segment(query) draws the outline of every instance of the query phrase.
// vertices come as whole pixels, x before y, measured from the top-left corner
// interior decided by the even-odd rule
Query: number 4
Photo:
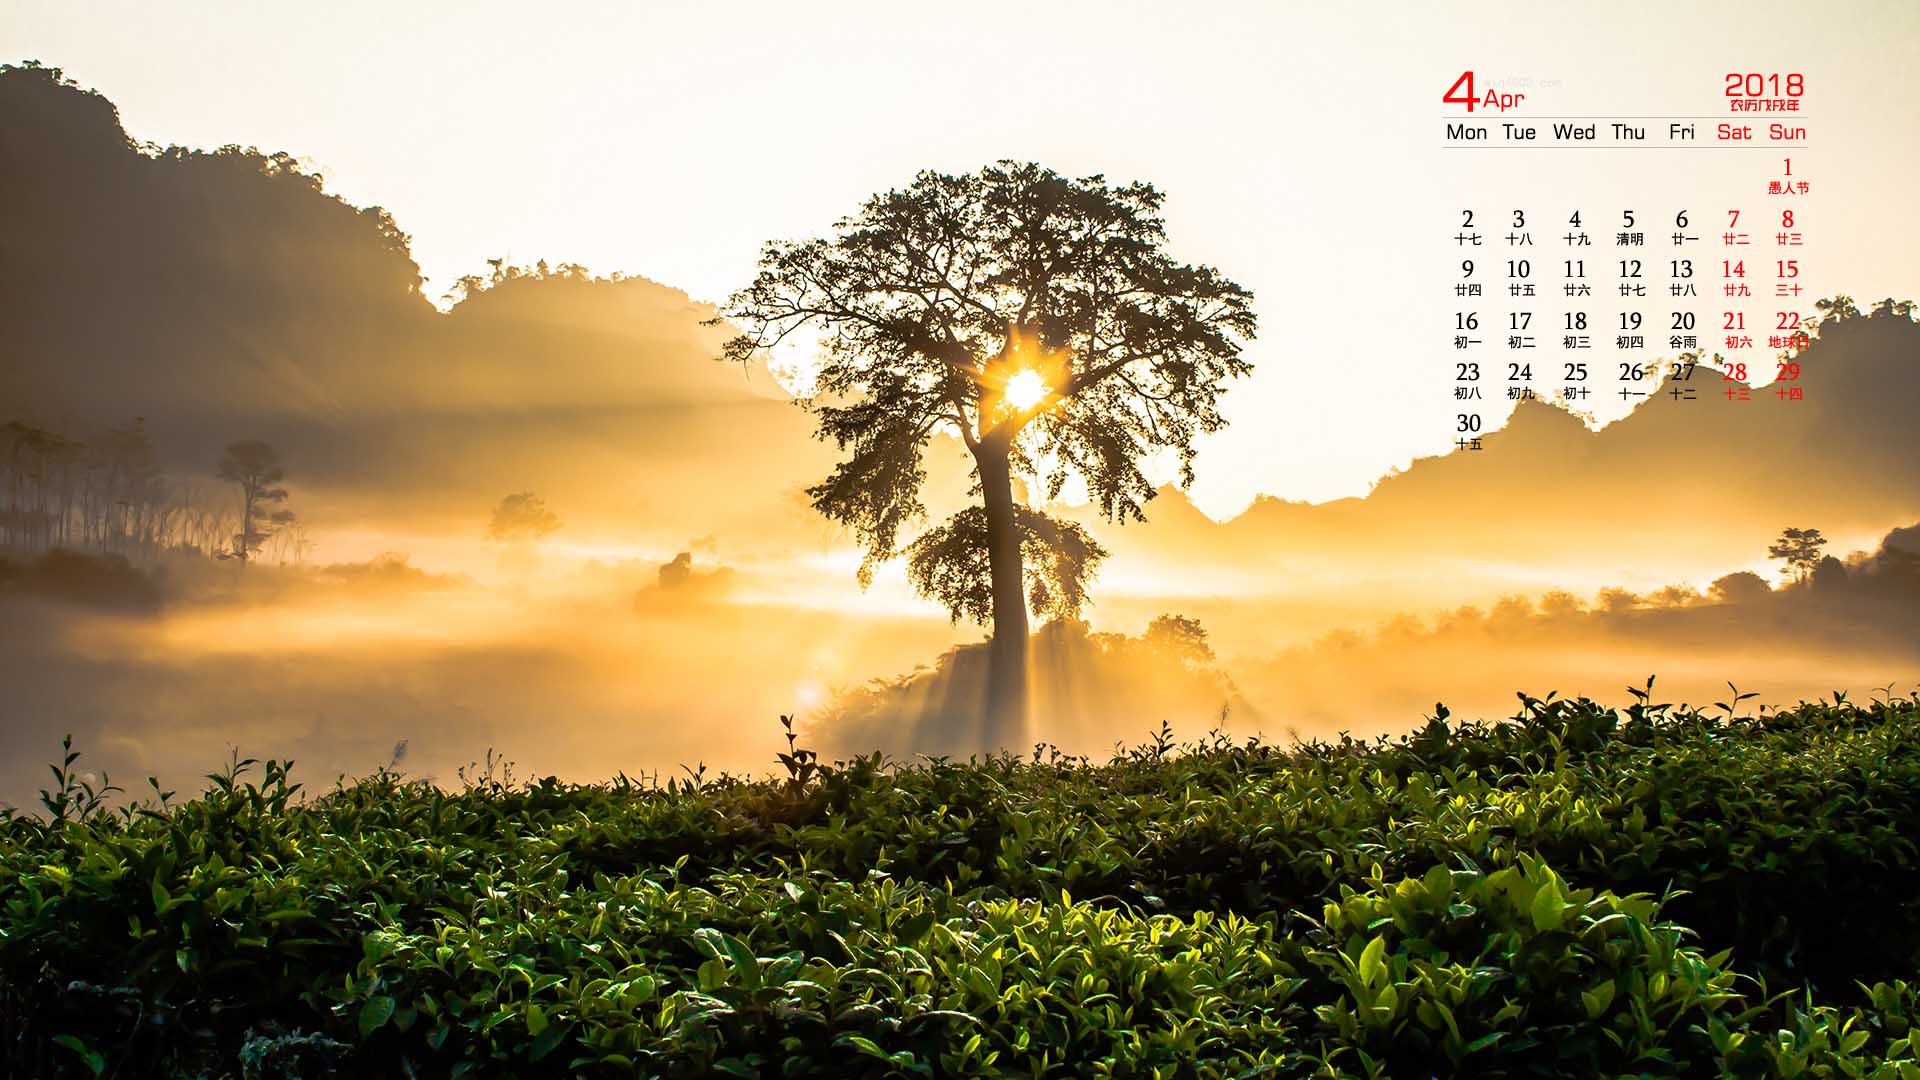
[[[1473,112],[1476,104],[1474,93],[1474,73],[1470,70],[1463,72],[1447,91],[1442,100],[1446,103],[1462,103],[1466,105],[1469,112]],[[1456,95],[1464,86],[1464,96]]]

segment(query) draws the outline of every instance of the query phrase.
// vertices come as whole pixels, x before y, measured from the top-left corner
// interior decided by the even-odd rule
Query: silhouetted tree
[[[1540,597],[1540,610],[1542,615],[1549,618],[1566,618],[1580,615],[1586,606],[1580,598],[1565,590],[1551,590]]]
[[[688,584],[693,580],[692,553],[683,551],[677,554],[673,560],[660,566],[658,570],[658,583],[660,588],[665,589],[677,588]]]
[[[499,559],[500,571],[512,578],[525,578],[534,574],[541,563],[535,544],[561,528],[561,521],[547,506],[542,498],[529,491],[506,495],[494,509],[488,528],[489,537],[502,543]]]
[[[1821,558],[1820,548],[1827,542],[1817,529],[1787,528],[1769,548],[1769,557],[1783,561],[1782,573],[1791,575],[1795,582],[1805,582]]]
[[[1211,663],[1216,657],[1207,640],[1207,632],[1197,619],[1174,614],[1164,614],[1152,620],[1148,625],[1141,640],[1148,646],[1192,665]]]
[[[1648,599],[1650,606],[1662,608],[1678,608],[1689,607],[1701,602],[1703,598],[1697,589],[1689,585],[1668,585],[1654,592]]]
[[[85,547],[129,557],[150,557],[169,547],[224,553],[230,546],[229,514],[206,505],[194,484],[170,484],[161,469],[143,421],[139,419],[100,431],[83,440],[17,420],[0,425],[0,546],[33,550]]]
[[[0,541],[10,546],[43,550],[56,540],[56,515],[52,509],[54,484],[53,478],[69,444],[57,433],[18,421],[12,421],[0,429],[0,462],[7,474],[5,511],[0,516]]]
[[[558,530],[562,524],[556,514],[549,509],[542,498],[530,492],[522,492],[505,496],[493,511],[488,530],[489,538],[512,542],[538,541]]]
[[[551,268],[543,258],[532,267],[524,267],[511,264],[505,257],[486,260],[490,269],[487,275],[473,274],[465,275],[456,280],[446,299],[459,302],[474,298],[487,291],[518,281],[534,282],[552,280],[585,281],[592,280],[592,276],[583,265],[572,263],[563,263]],[[623,275],[617,273],[607,280],[619,281]]]
[[[234,442],[228,446],[218,468],[219,479],[238,484],[242,496],[240,530],[233,537],[233,548],[224,556],[237,559],[245,565],[276,528],[291,522],[294,516],[288,511],[270,511],[269,505],[287,500],[288,491],[277,486],[286,476],[274,449],[258,439]]]
[[[82,467],[85,471],[82,515],[99,548],[127,553],[153,550],[156,544],[158,510],[167,502],[166,488],[143,417],[89,438]]]
[[[1710,586],[1710,594],[1721,603],[1734,604],[1752,603],[1771,595],[1771,588],[1763,577],[1751,571],[1739,571],[1719,577]]]
[[[1534,613],[1534,603],[1523,595],[1510,595],[1501,598],[1488,613],[1488,624],[1506,631],[1523,626],[1530,621]]]
[[[1853,298],[1845,294],[1839,294],[1832,298],[1816,300],[1814,306],[1820,314],[1814,318],[1820,323],[1837,322],[1858,317],[1860,312]]]
[[[1848,572],[1842,561],[1830,554],[1818,559],[1810,575],[1810,584],[1815,590],[1824,592],[1842,589],[1846,586],[1848,579]]]
[[[1191,482],[1195,435],[1223,426],[1216,404],[1225,380],[1251,370],[1240,354],[1256,325],[1249,292],[1209,267],[1182,264],[1166,255],[1161,193],[1145,182],[1113,187],[1098,175],[1074,181],[1035,164],[1002,161],[970,175],[921,172],[908,187],[873,196],[828,237],[767,245],[756,280],[730,298],[721,314],[743,328],[724,355],[743,362],[799,332],[817,333],[825,345],[811,395],[801,401],[818,419],[816,434],[848,454],[828,479],[808,490],[816,510],[851,529],[866,548],[859,579],[867,584],[876,562],[906,553],[911,581],[954,615],[992,621],[984,744],[991,749],[1021,742],[1027,714],[1027,610],[1071,616],[1084,598],[1084,580],[1104,553],[1082,529],[1020,504],[1014,478],[1034,476],[1057,498],[1070,472],[1082,477],[1094,502],[1109,520],[1140,519],[1154,489],[1140,466],[1156,450],[1175,452],[1183,485]],[[971,453],[978,503],[902,547],[901,532],[922,518],[923,449],[936,431],[957,436]]]
[[[1609,614],[1619,614],[1634,611],[1644,603],[1640,596],[1627,589],[1615,587],[1608,587],[1600,590],[1597,599],[1597,610]]]
[[[283,565],[290,561],[296,566],[304,566],[314,546],[307,528],[307,523],[296,518],[291,511],[281,511],[274,514],[272,520],[279,525],[266,547],[277,562]]]

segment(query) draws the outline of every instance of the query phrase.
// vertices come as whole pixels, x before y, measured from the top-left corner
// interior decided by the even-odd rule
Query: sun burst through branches
[[[1023,369],[1010,376],[1004,387],[1004,400],[1016,410],[1024,411],[1039,405],[1046,397],[1051,389],[1042,375],[1037,370]]]

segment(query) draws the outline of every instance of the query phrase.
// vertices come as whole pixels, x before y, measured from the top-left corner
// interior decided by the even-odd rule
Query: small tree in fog
[[[509,542],[533,542],[543,539],[559,529],[562,524],[556,514],[549,509],[542,498],[530,492],[506,495],[494,509],[488,528],[488,535],[491,539]]]
[[[1627,589],[1616,587],[1608,587],[1600,590],[1596,601],[1598,610],[1607,614],[1620,614],[1633,611],[1642,606],[1643,600],[1639,595]]]
[[[1162,614],[1148,624],[1142,640],[1156,650],[1190,665],[1204,665],[1214,661],[1216,655],[1207,640],[1207,632],[1197,619],[1175,614]]]
[[[1821,549],[1827,541],[1817,529],[1787,528],[1769,548],[1769,557],[1783,561],[1782,574],[1791,576],[1795,582],[1802,582],[1808,579],[1821,559]]]
[[[272,509],[273,505],[284,502],[289,493],[278,485],[286,476],[275,449],[258,439],[230,443],[218,467],[218,477],[239,486],[242,499],[240,529],[233,537],[232,550],[222,554],[246,564],[277,529],[293,521],[292,511]]]
[[[562,523],[555,513],[549,509],[542,498],[530,492],[520,492],[505,496],[494,509],[488,527],[488,537],[502,543],[499,559],[500,570],[509,577],[522,578],[532,575],[539,567],[539,558],[533,546],[562,527]]]
[[[1726,604],[1758,603],[1771,595],[1771,589],[1764,578],[1751,571],[1739,571],[1719,577],[1710,585],[1710,593],[1716,601]]]

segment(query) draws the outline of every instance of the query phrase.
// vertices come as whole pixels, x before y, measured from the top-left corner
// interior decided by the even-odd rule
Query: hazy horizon
[[[1656,673],[1664,695],[1705,704],[1730,680],[1770,702],[1911,682],[1919,667],[1907,557],[1920,516],[1920,326],[1875,301],[1920,295],[1920,270],[1895,241],[1919,223],[1899,181],[1920,169],[1911,140],[1869,140],[1862,120],[1833,107],[1810,295],[1853,294],[1864,313],[1824,324],[1801,361],[1807,400],[1675,403],[1662,393],[1588,421],[1541,401],[1492,416],[1483,452],[1437,441],[1443,350],[1405,349],[1439,322],[1420,281],[1438,247],[1381,248],[1486,174],[1474,163],[1409,197],[1403,171],[1303,175],[1283,199],[1219,152],[1269,153],[1268,139],[1208,145],[1209,126],[1124,140],[1113,115],[1155,115],[1138,101],[1053,146],[971,130],[846,161],[828,147],[793,177],[757,168],[748,186],[701,155],[705,130],[673,129],[704,200],[621,157],[614,114],[574,109],[575,126],[534,124],[541,103],[644,93],[612,72],[557,89],[522,71],[528,114],[506,110],[497,129],[447,127],[376,65],[315,120],[279,82],[252,96],[206,92],[249,66],[147,64],[122,51],[133,27],[35,12],[0,26],[0,49],[60,66],[75,87],[22,67],[0,74],[7,246],[0,251],[0,319],[9,327],[0,424],[12,423],[0,553],[1,678],[10,688],[0,799],[25,804],[59,734],[72,730],[115,778],[199,776],[229,743],[254,756],[297,756],[322,780],[379,766],[404,739],[409,770],[444,781],[491,746],[538,774],[767,767],[784,713],[834,752],[959,753],[981,683],[981,627],[916,594],[899,559],[859,586],[860,545],[808,505],[837,459],[770,371],[722,365],[714,302],[749,279],[760,242],[812,234],[923,168],[975,169],[1003,153],[1155,184],[1165,193],[1170,249],[1247,284],[1261,310],[1251,376],[1228,385],[1225,431],[1202,439],[1191,494],[1164,486],[1140,523],[1109,524],[1082,499],[1024,496],[1106,546],[1081,622],[1034,623],[1035,737],[1080,754],[1143,738],[1164,720],[1189,737],[1213,726],[1276,738],[1406,730],[1442,700],[1459,716],[1505,717],[1517,692],[1614,695]],[[265,440],[284,465],[291,522],[252,567],[221,558],[239,498],[218,465],[238,440]],[[1884,48],[1823,25],[1807,48],[1828,49],[1821,109],[1874,80],[1911,95],[1912,75]],[[1430,120],[1450,60],[1412,65],[1350,107],[1384,132]],[[926,455],[929,522],[970,503],[971,463],[958,438],[937,435]],[[1785,527],[1819,527],[1838,572],[1788,583],[1767,548]],[[489,515],[516,494],[543,499],[553,523],[516,538],[489,534]],[[1308,127],[1303,137],[1353,152],[1339,170],[1380,170],[1380,146]],[[213,56],[269,33],[252,23],[194,39]],[[1206,649],[1165,640],[1163,615],[1195,620]],[[523,148],[514,170],[478,169],[491,139]],[[648,178],[627,205],[609,205],[608,170]],[[421,185],[469,167],[457,198],[436,206]],[[93,537],[58,542],[28,525],[55,515]],[[449,305],[441,294],[497,256],[507,260]],[[294,155],[137,151],[143,141]],[[1638,178],[1611,165],[1591,177],[1595,197]],[[391,125],[408,116],[432,132],[403,145]],[[1706,166],[1669,182],[1689,192],[1716,180]],[[1323,280],[1357,301],[1308,303]],[[1404,44],[1426,15],[1380,29]],[[398,27],[389,50],[432,30]]]
[[[1517,174],[1501,159],[1448,157],[1430,128],[1459,69],[1552,82],[1562,113],[1705,111],[1720,91],[1692,44],[1706,37],[1742,64],[1808,71],[1820,140],[1808,153],[1827,184],[1808,280],[1814,295],[1920,296],[1920,265],[1878,238],[1920,233],[1920,209],[1904,192],[1920,161],[1913,139],[1885,139],[1879,118],[1920,107],[1920,77],[1907,61],[1920,10],[1901,2],[1853,5],[1850,18],[1812,18],[1785,2],[1742,6],[1740,20],[1673,5],[1581,5],[1535,21],[1473,6],[1392,11],[1360,24],[1326,11],[1241,3],[1177,16],[1147,5],[977,9],[901,22],[879,7],[841,7],[830,13],[763,4],[577,8],[532,17],[498,4],[450,14],[253,9],[188,20],[136,4],[62,5],[35,1],[0,19],[0,56],[55,64],[119,104],[133,138],[208,149],[233,143],[292,153],[352,204],[385,206],[409,235],[433,300],[495,257],[641,275],[715,302],[746,280],[763,241],[807,235],[924,168],[963,170],[1003,157],[1039,159],[1067,173],[1150,180],[1166,192],[1171,237],[1186,257],[1220,266],[1252,289],[1269,331],[1250,350],[1255,374],[1226,399],[1230,426],[1203,442],[1194,500],[1216,520],[1232,516],[1259,494],[1316,501],[1363,494],[1376,477],[1452,445],[1433,403],[1446,393],[1448,369],[1428,355],[1375,342],[1417,342],[1449,317],[1425,282],[1456,202],[1477,191],[1541,203],[1630,191],[1639,160],[1586,160],[1573,178],[1538,160]],[[1322,281],[1354,283],[1398,303],[1365,302],[1366,339],[1318,317]],[[1699,157],[1662,184],[1708,186],[1722,165]],[[949,87],[966,87],[965,104],[923,122],[921,100],[947,101]],[[1561,48],[1576,26],[1582,50]]]

